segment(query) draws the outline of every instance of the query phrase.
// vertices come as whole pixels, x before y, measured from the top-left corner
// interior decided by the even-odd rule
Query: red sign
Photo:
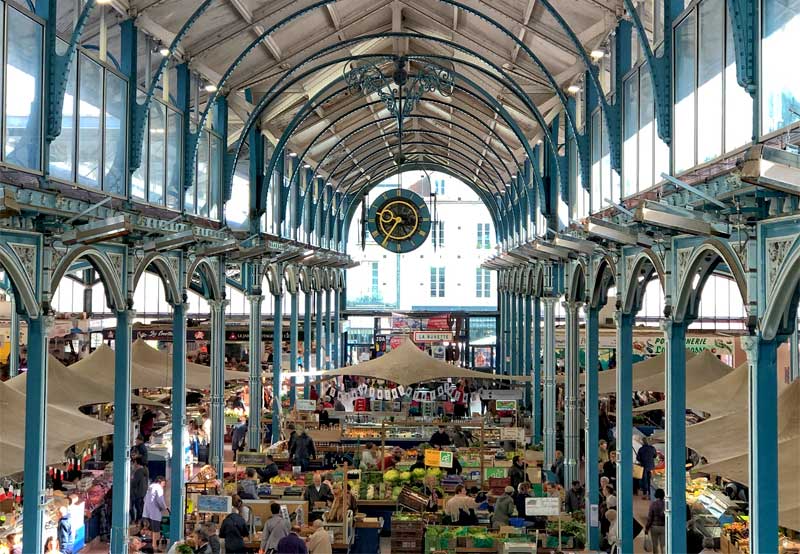
[[[426,328],[427,330],[442,331],[451,331],[450,314],[441,314],[434,316],[428,318]]]

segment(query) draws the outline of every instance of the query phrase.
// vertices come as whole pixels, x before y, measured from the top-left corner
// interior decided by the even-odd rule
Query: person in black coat
[[[249,536],[249,529],[247,524],[241,515],[234,508],[231,513],[226,516],[221,525],[219,531],[219,537],[225,540],[225,550],[227,554],[246,554],[247,551],[245,547],[244,538]]]
[[[510,479],[510,485],[517,491],[520,484],[526,481],[526,479],[523,462],[518,455],[515,455],[512,460],[512,465],[508,472],[508,476]]]
[[[445,425],[439,425],[438,430],[432,434],[429,442],[432,446],[436,448],[440,448],[451,444],[451,440],[445,429]]]
[[[148,468],[142,465],[141,459],[137,457],[132,460],[133,468],[133,473],[131,477],[131,518],[132,522],[139,522],[143,514],[144,501],[149,485],[149,472]]]

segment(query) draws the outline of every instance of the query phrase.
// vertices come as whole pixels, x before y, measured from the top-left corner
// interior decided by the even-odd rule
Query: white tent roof
[[[460,379],[500,379],[518,382],[529,382],[531,377],[517,376],[501,376],[462,368],[433,358],[420,350],[411,340],[406,339],[397,347],[378,358],[353,366],[345,367],[325,372],[321,376],[321,380],[341,376],[354,376],[369,377],[383,380],[406,386],[418,383],[441,380],[449,378]]]
[[[633,364],[633,390],[646,390],[641,387],[641,384],[649,381],[651,377],[661,375],[662,381],[665,370],[666,354],[660,354]],[[617,369],[609,369],[608,370],[600,371],[598,375],[598,390],[599,394],[610,394],[616,392]],[[557,375],[557,382],[562,383],[566,380],[564,375]],[[580,375],[580,383],[585,385],[585,373]],[[692,354],[687,351],[687,360],[692,359]]]
[[[76,409],[82,406],[95,404],[114,403],[114,390],[113,379],[109,381],[92,379],[81,373],[77,373],[64,365],[50,354],[48,364],[48,373],[47,382],[48,388],[47,397],[49,405],[55,405],[70,409]],[[27,385],[27,373],[23,373],[6,382],[10,387],[25,395]],[[131,403],[136,404],[158,406],[163,405],[132,394]],[[113,374],[113,365],[105,370]]]
[[[70,446],[79,442],[113,433],[113,426],[82,414],[56,405],[47,405],[47,435],[38,439],[47,441],[46,464],[53,464],[63,461],[65,452]],[[0,382],[0,447],[0,475],[9,475],[23,470],[24,464],[23,452],[27,433],[25,426],[25,394],[11,387],[8,383]]]
[[[693,390],[718,380],[732,372],[732,368],[720,360],[713,354],[706,350],[688,359],[686,363],[686,390]],[[666,392],[665,381],[665,369],[658,374],[654,374],[649,377],[637,380],[634,387],[635,390],[643,390],[657,392]]]
[[[169,353],[159,351],[150,347],[144,341],[138,340],[132,345],[132,369],[131,374],[132,388],[169,388],[172,384],[172,357]],[[87,357],[69,366],[70,370],[77,373],[83,377],[113,388],[114,382],[114,369],[115,358],[114,351],[106,345],[101,345]],[[187,389],[210,389],[210,367],[198,364],[187,362],[187,370],[186,377]],[[225,371],[225,380],[247,380],[248,374],[243,372]]]
[[[748,390],[749,372],[748,365],[746,362],[722,377],[697,388],[690,388],[687,376],[686,404],[687,408],[718,416],[741,409],[748,400]],[[661,401],[638,407],[634,409],[634,413],[665,409],[665,401]]]

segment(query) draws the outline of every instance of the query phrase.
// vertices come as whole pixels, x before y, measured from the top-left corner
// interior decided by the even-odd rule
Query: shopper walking
[[[149,486],[144,501],[143,518],[148,526],[151,538],[151,542],[155,548],[158,543],[160,538],[161,520],[162,516],[168,512],[164,497],[164,486],[167,480],[162,476],[158,476]]]
[[[276,502],[270,505],[271,512],[271,516],[264,525],[260,547],[262,552],[269,554],[274,554],[278,552],[278,543],[290,533],[290,524],[280,513],[281,506]]]
[[[665,493],[663,489],[657,489],[655,492],[655,499],[651,502],[645,527],[645,533],[650,535],[653,546],[653,554],[666,554],[665,547]]]
[[[234,460],[236,460],[237,452],[239,451],[243,451],[245,447],[245,440],[248,430],[248,421],[246,417],[243,416],[239,418],[239,423],[233,427],[231,434],[231,442]]]
[[[512,460],[512,465],[508,472],[508,477],[510,480],[510,485],[516,490],[518,489],[519,485],[527,480],[525,475],[524,464],[519,455],[515,455]]]
[[[141,459],[137,457],[132,460],[133,473],[131,477],[131,521],[134,523],[139,523],[143,516],[144,500],[148,490],[149,482],[149,471],[147,467],[143,466]]]
[[[57,527],[57,538],[62,554],[72,554],[73,550],[73,534],[72,523],[68,508],[62,505],[59,509],[59,519]]]
[[[499,497],[495,503],[494,509],[493,524],[494,528],[499,528],[503,526],[508,526],[510,518],[514,516],[516,512],[516,509],[513,496],[514,488],[508,485],[504,490],[504,494]]]
[[[307,471],[310,459],[313,459],[316,455],[315,445],[313,440],[306,432],[303,428],[292,445],[289,453],[294,465],[299,466],[303,472]]]
[[[642,490],[642,494],[644,498],[650,498],[651,476],[652,472],[655,467],[655,463],[657,452],[655,448],[650,443],[649,438],[643,438],[642,445],[637,452],[636,459],[643,469],[641,481],[640,485]]]
[[[225,550],[226,554],[246,554],[247,550],[244,542],[244,538],[249,536],[249,528],[243,517],[240,514],[236,507],[232,506],[231,511],[225,518],[222,523],[219,530],[219,537],[225,541]]]

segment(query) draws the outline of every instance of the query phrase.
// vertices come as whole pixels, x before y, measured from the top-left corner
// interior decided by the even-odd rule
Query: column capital
[[[188,302],[177,302],[175,303],[171,303],[170,305],[172,306],[173,310],[179,308],[179,307],[185,310],[188,310],[189,306]]]
[[[132,324],[132,319],[136,318],[137,311],[133,309],[128,309],[124,310],[117,310],[116,313],[118,318],[121,314],[126,314]]]
[[[39,316],[41,317],[43,332],[43,336],[48,338],[52,336],[53,331],[55,323],[55,316],[50,314]]]
[[[577,312],[585,303],[581,301],[573,300],[565,300],[560,302],[567,312],[572,311]]]
[[[760,340],[760,336],[756,335],[746,335],[740,337],[740,343],[741,347],[745,352],[748,358],[751,363],[756,363],[758,355],[758,347]]]
[[[540,299],[545,305],[550,305],[550,306],[554,307],[558,300],[558,297],[552,296],[541,296]]]
[[[227,299],[209,299],[208,303],[212,310],[216,310],[223,311],[231,302]]]
[[[251,303],[262,302],[264,298],[264,297],[260,292],[256,294],[247,294],[245,295],[247,300]]]

